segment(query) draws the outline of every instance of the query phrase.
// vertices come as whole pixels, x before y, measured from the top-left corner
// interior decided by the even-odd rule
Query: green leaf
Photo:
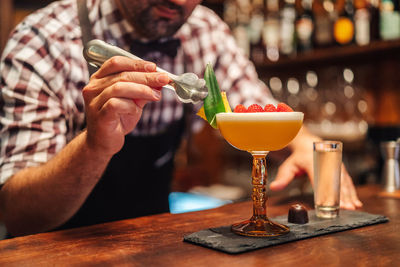
[[[215,74],[213,68],[209,62],[206,66],[204,77],[207,87],[209,91],[207,96],[204,101],[204,110],[207,120],[212,127],[217,129],[216,114],[226,111],[221,93]]]

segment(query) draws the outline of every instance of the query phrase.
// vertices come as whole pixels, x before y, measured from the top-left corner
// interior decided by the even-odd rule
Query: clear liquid
[[[340,204],[340,183],[341,171],[342,155],[341,151],[333,151],[314,151],[314,197],[315,207],[317,214],[320,212],[321,217],[330,217],[329,213],[333,217],[337,216]]]

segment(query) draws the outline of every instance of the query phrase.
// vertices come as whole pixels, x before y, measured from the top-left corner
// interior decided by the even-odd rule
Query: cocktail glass
[[[248,113],[220,113],[216,115],[218,128],[227,142],[237,149],[247,151],[251,154],[253,159],[252,174],[252,180],[253,190],[252,194],[253,206],[253,216],[248,220],[233,224],[231,228],[233,232],[240,235],[264,237],[269,236],[278,236],[290,232],[287,226],[270,221],[267,216],[266,205],[267,198],[266,189],[267,176],[266,165],[266,157],[269,152],[282,149],[290,143],[298,133],[302,125],[304,114],[301,112],[270,112]]]

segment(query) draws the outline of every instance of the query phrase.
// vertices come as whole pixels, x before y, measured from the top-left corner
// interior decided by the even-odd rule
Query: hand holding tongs
[[[206,83],[204,79],[200,79],[195,73],[186,73],[179,75],[175,75],[157,67],[156,71],[166,73],[172,81],[170,84],[164,86],[164,87],[175,91],[180,101],[187,103],[197,103],[203,100],[208,95],[208,88],[206,87]],[[88,63],[96,67],[100,67],[106,60],[114,56],[125,56],[134,59],[142,59],[118,47],[108,44],[100,40],[96,39],[88,42],[84,47],[83,54]]]

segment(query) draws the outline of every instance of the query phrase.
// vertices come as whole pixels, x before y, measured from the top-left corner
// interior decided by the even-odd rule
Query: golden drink
[[[284,148],[297,134],[302,125],[303,113],[299,112],[261,112],[259,113],[223,113],[217,114],[217,121],[218,127],[222,135],[230,144],[238,149],[248,151],[274,151]]]

